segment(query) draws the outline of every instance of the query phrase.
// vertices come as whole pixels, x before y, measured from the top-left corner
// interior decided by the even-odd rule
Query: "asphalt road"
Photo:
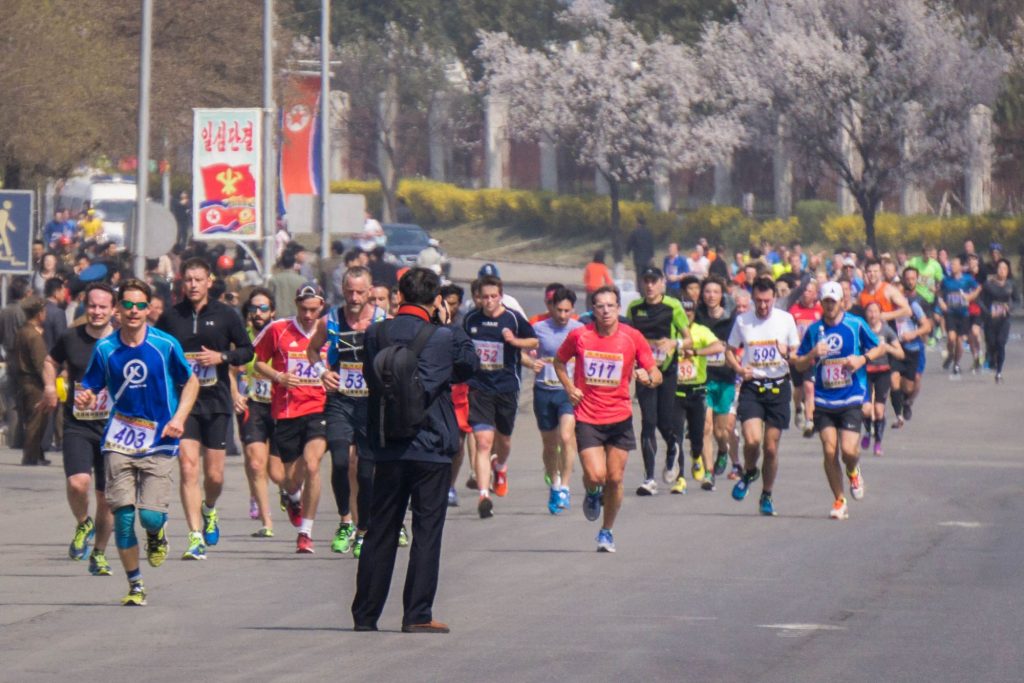
[[[1020,681],[1024,676],[1024,563],[1020,384],[1024,383],[1022,344],[1013,341],[1005,385],[995,387],[989,374],[952,383],[938,371],[938,353],[930,353],[926,390],[906,431],[889,432],[884,458],[865,457],[866,497],[843,523],[826,518],[831,502],[821,468],[817,442],[790,432],[784,437],[780,476],[775,491],[779,518],[757,516],[755,495],[737,504],[724,481],[716,492],[639,499],[631,493],[641,477],[638,453],[629,462],[627,495],[616,531],[618,553],[594,553],[597,525],[585,521],[579,508],[581,487],[575,474],[572,512],[554,518],[546,512],[537,432],[529,412],[524,410],[515,436],[508,497],[497,501],[494,519],[478,520],[470,493],[460,488],[465,505],[449,515],[435,616],[453,626],[449,636],[403,635],[399,631],[404,549],[380,633],[352,633],[349,611],[357,562],[328,552],[334,525],[329,491],[323,497],[314,556],[294,556],[294,536],[283,513],[276,513],[277,538],[252,540],[242,462],[229,458],[226,492],[220,504],[224,536],[205,562],[179,562],[184,529],[180,508],[173,506],[169,530],[173,557],[160,569],[143,568],[150,605],[128,611],[117,604],[127,585],[112,552],[115,577],[95,578],[65,554],[74,524],[64,501],[59,455],[51,468],[21,468],[17,452],[0,451],[0,680],[319,680],[443,681],[654,680],[717,681]]]

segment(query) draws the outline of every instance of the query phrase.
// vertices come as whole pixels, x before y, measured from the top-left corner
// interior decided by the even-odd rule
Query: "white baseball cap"
[[[842,286],[837,282],[833,281],[829,281],[822,286],[819,298],[823,301],[827,299],[832,299],[833,301],[840,302],[844,298]]]

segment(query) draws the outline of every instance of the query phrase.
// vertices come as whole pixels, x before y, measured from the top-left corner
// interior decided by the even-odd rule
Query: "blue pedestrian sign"
[[[30,261],[31,253],[34,192],[26,190],[0,190],[0,273],[26,273],[31,271]]]

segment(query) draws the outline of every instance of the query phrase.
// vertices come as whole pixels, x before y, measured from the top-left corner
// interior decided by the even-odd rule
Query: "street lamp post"
[[[153,9],[152,0],[142,0],[141,54],[140,65],[138,125],[137,171],[137,183],[135,229],[134,239],[131,247],[135,254],[135,273],[141,280],[145,275],[145,246],[146,204],[148,193],[149,170],[150,90],[151,57],[152,47],[152,19]]]

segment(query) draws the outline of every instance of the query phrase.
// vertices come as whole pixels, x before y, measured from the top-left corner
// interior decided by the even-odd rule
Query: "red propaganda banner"
[[[261,109],[194,109],[193,206],[194,223],[193,234],[194,239],[221,239],[226,238],[258,240],[262,235],[261,186]]]
[[[293,75],[285,91],[285,99],[282,109],[279,179],[282,198],[286,205],[290,194],[318,195],[320,185],[319,148],[321,139],[319,110],[320,76]]]

